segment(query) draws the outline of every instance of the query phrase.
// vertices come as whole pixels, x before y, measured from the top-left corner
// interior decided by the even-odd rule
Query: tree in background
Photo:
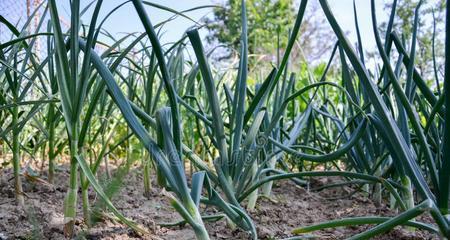
[[[282,53],[287,44],[290,30],[295,20],[297,7],[293,0],[247,0],[248,30],[248,38],[249,54],[255,56],[250,59],[250,67],[262,60],[276,64],[277,55]],[[234,56],[238,53],[232,49],[239,49],[239,41],[241,29],[241,20],[240,18],[241,0],[228,0],[223,3],[223,8],[216,8],[213,13],[213,17],[206,20],[206,28],[210,31],[207,37],[208,43],[219,43],[228,45],[230,50],[221,55],[217,59],[226,59]],[[331,33],[322,16],[316,16],[318,7],[315,3],[310,5],[314,7],[309,9],[303,21],[298,44],[294,47],[291,60],[295,63],[299,59],[306,58],[313,61],[318,59],[331,48],[334,42]]]
[[[248,0],[247,4],[248,34],[249,54],[260,53],[266,51],[271,51],[277,48],[277,33],[279,33],[281,38],[280,41],[282,49],[285,45],[289,29],[295,19],[295,11],[294,6],[291,0]],[[216,41],[229,45],[234,49],[239,49],[239,41],[241,30],[241,20],[240,18],[241,0],[229,0],[224,3],[223,8],[215,8],[214,13],[214,18],[206,20],[208,29],[211,34],[206,38],[210,43]],[[229,57],[233,54],[231,51],[224,57]]]
[[[416,58],[416,67],[426,79],[430,79],[434,78],[433,54],[433,31],[436,31],[436,35],[434,44],[435,46],[436,62],[439,78],[443,80],[444,52],[444,43],[443,34],[439,34],[444,31],[445,7],[445,0],[425,0],[421,6],[417,37]],[[409,49],[412,36],[414,19],[414,11],[420,0],[401,0],[397,2],[396,16],[394,24],[394,30],[397,32],[402,33],[402,37],[406,40]],[[385,4],[385,10],[390,11],[392,7],[392,2]],[[436,25],[434,30],[434,22]],[[383,24],[386,26],[387,22]]]

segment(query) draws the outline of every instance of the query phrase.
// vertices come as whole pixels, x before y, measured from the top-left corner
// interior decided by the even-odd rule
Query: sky
[[[144,32],[143,27],[131,2],[129,2],[113,14],[105,23],[103,27],[117,39],[131,32]],[[349,40],[353,43],[357,42],[354,23],[353,4],[353,0],[328,0],[329,4],[339,23],[343,30],[348,33]],[[355,0],[357,6],[359,22],[364,49],[371,50],[375,48],[375,44],[371,25],[370,0]],[[192,21],[182,17],[177,17],[176,19],[166,24],[163,30],[163,34],[161,40],[162,44],[177,41],[184,34],[185,30],[195,25]],[[160,4],[178,11],[181,11],[200,6],[221,4],[220,3],[226,0],[147,0],[153,3]],[[0,14],[15,23],[19,18],[17,13],[25,11],[22,2],[20,3],[16,0],[0,0]],[[172,13],[146,5],[146,10],[153,24],[156,24],[167,19],[174,15]],[[59,13],[68,25],[70,21],[70,0],[57,0]],[[185,13],[195,21],[199,21],[206,16],[212,17],[212,8],[205,8]],[[104,0],[100,13],[100,19],[118,5],[126,0]],[[387,15],[383,8],[384,0],[376,0],[378,20],[379,22],[386,21]],[[82,17],[83,24],[88,24],[92,15],[93,7],[89,8],[91,9]],[[89,4],[93,0],[81,0],[82,8]],[[310,0],[307,5],[318,4],[316,0]],[[200,31],[201,36],[206,37],[207,30]],[[323,16],[323,13],[319,6],[317,13]],[[0,41],[6,41],[5,36],[0,36]],[[111,43],[111,42],[100,38],[99,40]]]
[[[137,32],[142,32],[143,28],[132,4],[128,3],[123,7],[114,13],[112,17],[105,23],[104,28],[117,37],[123,36],[124,33]],[[351,42],[356,42],[356,36],[354,24],[353,4],[353,0],[329,0],[330,6],[337,19],[339,24],[348,35]],[[370,13],[370,0],[356,0],[356,3],[361,34],[364,47],[368,49],[373,49],[375,45],[373,38]],[[176,41],[182,36],[186,29],[195,25],[192,21],[182,17],[178,17],[166,25],[163,29],[164,33],[161,40],[162,44]],[[195,7],[207,5],[218,5],[222,0],[150,0],[151,2],[169,7],[177,11],[181,11]],[[174,15],[173,14],[150,6],[146,6],[146,10],[153,24],[156,24]],[[212,16],[212,8],[194,10],[185,14],[197,22],[206,16]],[[103,16],[112,9],[125,0],[105,0],[102,5],[101,16]],[[376,1],[377,9],[378,21],[381,22],[387,18],[382,5],[384,1]],[[70,8],[68,1],[60,1],[60,13],[69,16]],[[89,11],[82,19],[87,24],[91,15]],[[91,0],[82,0],[82,6],[86,6]],[[318,14],[323,14],[322,10],[318,8]],[[207,31],[202,31],[201,35],[205,36]],[[315,2],[317,0],[312,0],[308,4]]]

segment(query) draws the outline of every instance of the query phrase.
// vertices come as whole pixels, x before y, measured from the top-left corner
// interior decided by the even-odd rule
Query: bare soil
[[[344,187],[314,191],[309,191],[288,181],[279,181],[274,186],[272,199],[259,198],[256,209],[249,213],[256,224],[259,237],[263,239],[280,239],[292,237],[291,230],[297,227],[305,226],[324,221],[355,216],[390,216],[394,215],[385,204],[377,208],[368,197],[360,193],[343,198],[339,198],[353,192],[352,188]],[[56,185],[49,185],[44,182],[28,177],[23,177],[24,190],[26,194],[26,209],[22,210],[15,205],[12,175],[12,169],[0,169],[0,239],[64,239],[62,228],[63,215],[62,208],[69,175],[67,170],[61,168],[57,173]],[[181,221],[181,217],[169,204],[168,198],[162,193],[160,188],[154,187],[149,199],[143,196],[143,186],[142,175],[139,170],[134,170],[126,177],[124,186],[113,200],[114,205],[126,216],[147,229],[152,234],[141,236],[111,218],[106,218],[88,230],[83,221],[80,199],[76,227],[77,239],[195,239],[195,235],[189,225],[170,227],[162,227],[158,224]],[[206,223],[208,231],[212,239],[250,239],[250,235],[238,229],[232,229],[223,218],[219,221]],[[360,226],[331,229],[315,232],[308,235],[314,239],[344,239],[370,228],[372,226]],[[438,239],[438,236],[419,230],[412,232],[401,227],[397,228],[375,239]],[[329,178],[313,182],[311,188],[338,180]],[[419,220],[431,222],[430,216],[422,216]],[[216,211],[212,208],[202,209],[210,214]],[[95,201],[95,192],[90,193],[91,202]],[[41,179],[46,180],[45,173],[42,173]]]

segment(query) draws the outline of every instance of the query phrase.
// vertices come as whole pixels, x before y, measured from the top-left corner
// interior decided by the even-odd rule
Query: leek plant
[[[20,162],[21,156],[21,134],[23,126],[43,107],[39,103],[46,102],[41,99],[34,101],[27,100],[33,86],[34,82],[38,77],[42,77],[39,68],[37,61],[32,53],[37,39],[33,39],[28,43],[12,45],[6,50],[4,46],[0,50],[0,59],[2,66],[0,70],[0,76],[2,76],[3,88],[1,100],[4,106],[3,107],[10,117],[9,120],[9,125],[3,125],[7,127],[0,130],[0,136],[4,139],[11,149],[12,153],[12,159],[14,174],[14,185],[17,204],[23,207],[25,206],[25,200],[22,186]],[[11,24],[2,18],[2,20],[6,25],[14,34],[18,38],[25,37],[27,27],[31,22],[31,18],[26,21],[21,31],[19,31]],[[36,32],[39,32],[44,21],[42,20],[37,24]],[[25,52],[24,56],[19,59],[19,54],[22,48]],[[42,6],[42,4],[32,13],[33,17]],[[21,110],[22,106],[27,107],[31,105],[28,111]],[[7,133],[11,133],[11,140],[6,139]],[[44,9],[44,17],[47,12],[47,8]],[[31,65],[31,69],[28,74],[29,65]],[[5,49],[9,55],[5,55]]]
[[[68,44],[65,43],[61,27],[59,21],[57,6],[55,1],[50,1],[49,6],[51,15],[55,45],[55,53],[56,77],[60,93],[62,110],[69,140],[70,150],[70,169],[69,188],[64,203],[64,233],[68,236],[73,236],[73,230],[75,221],[76,213],[78,186],[77,176],[79,165],[83,171],[79,173],[82,187],[83,210],[86,223],[90,224],[89,215],[90,214],[86,183],[88,181],[108,206],[120,220],[136,230],[140,232],[146,232],[134,223],[124,217],[112,204],[95,178],[89,166],[84,158],[83,145],[86,133],[80,125],[89,123],[90,116],[88,114],[84,123],[80,121],[82,109],[87,96],[89,75],[91,62],[91,50],[95,42],[95,31],[96,21],[102,1],[97,2],[95,13],[91,22],[86,45],[84,45],[84,52],[83,61],[80,69],[79,62],[79,55],[80,51],[79,38],[80,1],[75,1],[71,3],[71,25]],[[67,45],[70,50],[69,58],[67,52]]]
[[[306,111],[291,124],[289,136],[291,140],[282,143],[273,138],[274,129],[278,128],[281,119],[285,114],[285,109],[290,103],[310,90],[329,85],[349,94],[344,89],[336,84],[324,81],[311,84],[291,94],[289,86],[293,86],[293,80],[282,88],[287,96],[278,97],[280,102],[270,116],[265,107],[266,101],[269,102],[272,92],[276,87],[288,60],[289,51],[286,52],[281,63],[280,70],[274,69],[266,79],[253,97],[249,107],[245,109],[245,103],[240,94],[245,95],[245,89],[240,86],[245,86],[246,76],[246,25],[245,2],[242,1],[242,14],[243,30],[241,40],[241,59],[239,65],[234,95],[230,92],[229,88],[225,87],[226,111],[230,114],[223,118],[219,96],[213,76],[205,55],[197,30],[192,30],[187,33],[193,47],[200,70],[207,95],[206,99],[211,112],[211,121],[201,113],[205,110],[190,111],[200,119],[211,132],[210,136],[220,155],[214,161],[214,166],[219,184],[229,203],[234,205],[233,209],[241,211],[240,203],[245,199],[249,198],[250,209],[255,206],[257,195],[256,191],[262,185],[273,180],[291,178],[299,184],[305,184],[304,180],[299,179],[297,175],[288,173],[274,168],[267,164],[271,159],[276,158],[281,151],[287,152],[305,160],[320,162],[332,161],[342,156],[357,143],[365,129],[367,122],[363,120],[352,135],[348,138],[348,142],[332,153],[319,156],[299,152],[289,146],[295,142],[310,116],[311,108]],[[300,5],[296,23],[287,48],[292,49],[306,6],[306,1],[302,1]],[[253,229],[253,222],[250,227],[246,220],[247,216],[238,212],[244,219],[234,217],[225,213],[239,226],[247,230]],[[266,153],[265,149],[269,143],[281,150]],[[224,123],[223,119],[229,119],[229,123]],[[214,172],[207,175],[215,176]],[[361,178],[366,175],[356,175]],[[255,118],[250,124],[251,117]]]
[[[429,115],[429,110],[424,109],[424,103],[431,105],[432,111],[441,112],[445,106],[438,105],[438,101],[414,67],[414,61],[419,4],[416,9],[415,19],[413,29],[414,31],[410,53],[406,53],[403,42],[399,41],[395,33],[391,32],[396,6],[396,0],[394,2],[388,27],[387,35],[383,44],[379,34],[376,16],[375,1],[371,1],[373,29],[378,50],[383,63],[380,77],[385,79],[384,85],[380,87],[375,84],[373,78],[365,66],[362,58],[363,54],[360,48],[359,57],[351,46],[330,9],[326,0],[321,0],[320,4],[329,22],[340,42],[341,51],[349,60],[365,94],[367,108],[372,108],[369,118],[384,145],[382,151],[386,151],[391,157],[392,161],[382,161],[374,167],[386,166],[381,175],[385,176],[391,174],[400,178],[404,189],[401,194],[403,198],[396,199],[405,211],[396,217],[389,219],[376,218],[381,224],[363,233],[356,235],[353,239],[367,238],[388,230],[399,224],[403,224],[424,212],[430,212],[437,224],[441,235],[448,237],[449,232],[445,206],[442,210],[439,199],[445,198],[448,202],[448,196],[445,191],[441,191],[441,186],[446,184],[438,176],[446,176],[448,169],[435,160],[440,153],[432,152],[430,141],[439,144],[441,140],[427,136],[421,124],[415,102],[421,101],[423,112],[420,114]],[[397,48],[399,57],[394,69],[389,58],[394,44]],[[406,82],[404,88],[400,83],[400,67],[403,63],[406,69]],[[414,200],[412,192],[412,186],[424,200],[414,208]],[[348,220],[327,222],[319,228],[330,227],[324,225],[330,224],[336,226],[343,224]],[[409,123],[412,127],[416,138],[415,145],[412,144],[411,135],[408,128]],[[359,224],[365,224],[373,219],[351,219]],[[397,121],[393,120],[395,115],[393,103],[394,96],[398,111]],[[306,232],[307,228],[300,228],[293,231]],[[429,119],[427,124],[434,125],[433,119]],[[347,66],[346,59],[342,58],[343,66]],[[425,176],[430,179],[431,188]],[[419,167],[419,163],[424,164],[423,168]],[[344,71],[349,71],[348,67]],[[393,95],[388,94],[392,91]]]

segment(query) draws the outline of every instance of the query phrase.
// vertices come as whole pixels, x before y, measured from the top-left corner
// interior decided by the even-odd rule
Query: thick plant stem
[[[126,150],[125,148],[126,156],[126,162],[129,162],[130,158],[131,150],[130,140],[129,138],[126,142]],[[130,130],[128,126],[127,129],[127,135],[130,134]]]
[[[156,169],[157,179],[157,183],[160,187],[165,188],[167,186],[165,177],[164,176],[161,170],[157,167]]]
[[[197,206],[195,204],[190,197],[185,201],[185,205],[190,215],[191,215],[195,222],[196,223],[192,225],[197,239],[202,240],[208,240],[210,239],[207,231],[203,222],[203,220]]]
[[[144,192],[144,196],[149,199],[150,199],[152,185],[151,187],[151,178],[150,180],[151,172],[151,166],[152,160],[150,155],[148,151],[145,150],[145,148],[143,148],[143,158],[141,159],[144,159],[143,166],[143,174]],[[147,129],[150,133],[152,129],[149,127],[147,127]]]
[[[376,183],[374,187],[373,197],[373,201],[376,207],[380,207],[381,206],[382,198],[382,193],[381,189],[382,191],[381,185],[380,183]]]
[[[248,203],[247,208],[248,210],[252,210],[255,208],[258,197],[258,189],[256,189],[249,195],[248,199]],[[258,166],[256,160],[252,165],[251,172],[253,181],[255,181],[255,178]],[[269,190],[269,196],[270,194],[270,188]]]
[[[204,225],[203,221],[199,212],[197,211],[196,211],[197,213],[195,217],[194,218],[197,222],[198,224],[193,225],[193,228],[197,239],[200,240],[208,240],[210,239],[207,231]]]
[[[204,225],[203,220],[199,211],[198,206],[194,202],[192,198],[188,195],[182,196],[181,202],[179,201],[173,196],[169,194],[168,196],[172,198],[171,204],[177,211],[193,228],[197,239],[204,240],[209,240],[209,236]]]
[[[370,189],[370,185],[368,184],[364,184],[362,187],[362,192],[363,190],[362,194],[367,197],[369,196]]]
[[[407,210],[414,208],[414,199],[412,186],[410,178],[407,176],[402,176],[401,178],[401,182],[404,187],[405,187],[404,196],[404,200]],[[408,227],[408,230],[413,231],[414,231],[414,228],[410,227]],[[414,219],[410,219],[413,221],[414,221]]]
[[[395,211],[393,212],[397,213],[397,209],[396,202],[397,201],[393,194],[390,194],[390,210]]]
[[[380,207],[381,206],[382,198],[382,188],[381,183],[376,183],[374,187],[373,197],[373,201],[376,207]],[[376,176],[380,176],[382,174],[380,169],[379,167],[375,174]]]
[[[151,189],[150,170],[150,160],[148,154],[145,154],[145,159],[147,159],[144,163],[143,169],[143,173],[144,191],[144,196],[148,198],[149,200],[151,193]]]
[[[40,150],[41,156],[41,161],[40,168],[40,172],[42,172],[44,168],[44,165],[46,161],[46,156],[48,156],[47,153],[47,144],[45,141],[41,147],[41,152]]]
[[[203,226],[205,225],[199,225],[194,228],[194,232],[196,236],[197,239],[200,240],[208,240],[210,239],[207,231],[205,227]]]
[[[87,181],[87,180],[83,173],[80,170],[80,181],[82,188],[82,202],[83,216],[85,224],[89,227],[91,227],[90,208],[88,192],[89,186],[88,188],[89,185],[84,183]],[[86,186],[86,187],[83,186],[87,185]]]
[[[271,181],[266,183],[262,186],[262,195],[266,197],[270,197],[271,193],[273,182]],[[275,166],[276,160],[275,156],[271,158],[268,163],[268,168],[274,168]]]
[[[108,180],[110,180],[112,176],[111,177],[111,172],[109,166],[109,155],[107,154],[103,157],[105,169],[106,175]],[[106,151],[109,151],[109,147],[107,147],[108,150]]]
[[[20,147],[19,138],[20,128],[17,127],[13,129],[13,140],[12,147],[13,155],[13,159],[14,179],[15,193],[17,204],[20,206],[24,206],[24,199],[21,179],[20,176]],[[18,117],[18,107],[14,107],[13,110],[12,123],[13,127],[17,125]]]
[[[401,182],[403,186],[404,186],[406,190],[405,190],[403,195],[404,197],[404,201],[406,205],[406,208],[409,209],[414,208],[414,202],[413,191],[410,178],[407,176],[402,176],[401,178]]]
[[[77,154],[78,146],[78,141],[75,139],[71,141],[70,146],[71,163],[70,170],[70,176],[68,192],[64,201],[64,235],[71,238],[73,236],[74,226],[76,216],[77,196],[78,189],[77,176],[77,172],[78,166],[76,158]]]
[[[54,179],[55,163],[54,164],[55,156],[55,126],[53,117],[54,115],[54,103],[51,103],[49,106],[48,119],[49,117],[48,124],[49,128],[48,151],[49,162],[48,173],[48,182],[52,184],[54,183]]]

